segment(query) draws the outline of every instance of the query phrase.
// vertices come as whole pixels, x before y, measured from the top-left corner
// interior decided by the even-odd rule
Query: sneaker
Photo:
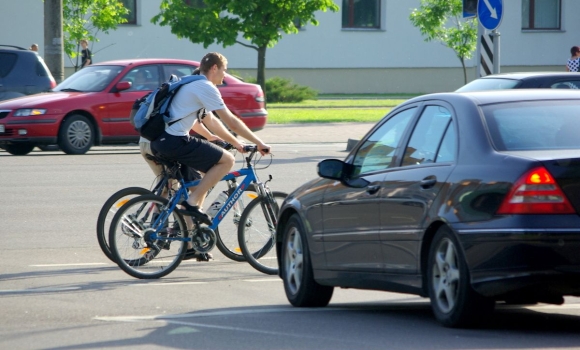
[[[185,201],[184,201],[180,204],[186,208],[184,209],[176,209],[176,210],[179,214],[191,216],[198,220],[202,223],[204,224],[211,225],[212,223],[211,219],[206,215],[208,214],[203,213],[199,207],[190,205],[190,204]]]
[[[206,261],[213,260],[213,255],[210,253],[202,253],[198,252],[194,249],[188,249],[185,256],[182,260],[190,260],[195,258],[197,262],[198,261]]]

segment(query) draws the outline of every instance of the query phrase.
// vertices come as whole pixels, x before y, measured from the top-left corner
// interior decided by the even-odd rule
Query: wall
[[[266,77],[279,76],[292,78],[296,83],[309,86],[323,93],[389,93],[451,91],[463,84],[463,74],[459,61],[453,51],[436,42],[424,42],[419,30],[411,25],[408,17],[412,9],[419,6],[420,0],[382,0],[386,14],[384,31],[341,30],[341,13],[319,12],[316,16],[320,23],[317,27],[308,25],[296,35],[285,35],[275,47],[268,49],[266,60]],[[214,44],[206,49],[185,39],[178,39],[170,32],[170,28],[152,25],[149,20],[159,11],[160,0],[138,0],[138,25],[122,25],[118,30],[99,35],[100,42],[91,44],[95,63],[119,58],[166,57],[199,60],[207,51],[220,51],[228,57],[230,70],[254,76],[257,63],[257,51],[238,45],[225,48]],[[563,70],[571,46],[580,44],[577,37],[580,27],[577,15],[580,11],[580,0],[562,0],[562,31],[526,32],[521,30],[521,0],[504,1],[504,18],[498,30],[501,34],[501,71]],[[41,55],[43,51],[43,5],[41,0],[1,1],[0,12],[9,14],[0,24],[0,42],[28,47],[33,41],[39,43]],[[467,61],[469,69],[468,80],[475,79],[475,58]],[[65,67],[73,66],[65,56]],[[73,71],[68,67],[66,75]]]

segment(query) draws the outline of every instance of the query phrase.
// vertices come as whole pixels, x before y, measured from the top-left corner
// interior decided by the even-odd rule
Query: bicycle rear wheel
[[[278,268],[277,255],[275,247],[276,241],[276,229],[277,217],[281,204],[288,194],[281,192],[272,192],[273,198],[273,203],[267,196],[261,196],[253,200],[248,204],[241,217],[238,228],[238,240],[244,256],[250,265],[259,271],[267,274],[274,275],[278,273]]]
[[[96,227],[97,239],[100,247],[104,254],[112,261],[114,261],[110,248],[109,241],[108,243],[109,236],[108,231],[113,218],[115,214],[119,209],[119,208],[133,198],[143,195],[153,193],[147,189],[139,187],[128,187],[120,190],[113,194],[104,204],[99,213]]]
[[[187,226],[181,215],[176,212],[171,213],[158,234],[161,238],[153,241],[149,236],[156,231],[152,228],[158,214],[162,212],[167,205],[168,200],[159,196],[148,194],[132,199],[120,208],[113,218],[109,234],[109,241],[112,255],[119,267],[131,276],[142,279],[153,279],[162,277],[170,273],[179,266],[187,250],[187,242],[177,239],[188,238]]]

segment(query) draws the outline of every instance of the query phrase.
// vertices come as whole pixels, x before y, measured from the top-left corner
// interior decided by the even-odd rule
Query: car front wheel
[[[314,280],[313,271],[309,253],[308,243],[304,227],[298,215],[294,214],[286,224],[284,230],[283,241],[281,251],[281,276],[283,280],[285,292],[288,300],[293,306],[302,307],[320,307],[328,305],[333,293],[333,287],[321,285]]]
[[[476,293],[471,286],[468,268],[457,240],[448,227],[444,226],[437,231],[430,249],[427,270],[428,286],[432,309],[437,320],[446,327],[469,327],[474,326],[486,319],[493,310],[495,302]]]
[[[59,147],[67,154],[83,154],[87,152],[93,144],[95,137],[95,131],[90,121],[85,116],[79,115],[74,115],[67,118],[60,129],[58,140]]]

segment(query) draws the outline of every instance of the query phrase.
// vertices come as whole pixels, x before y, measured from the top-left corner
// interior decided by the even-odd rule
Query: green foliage
[[[213,43],[220,44],[224,47],[239,44],[258,51],[258,67],[257,81],[264,89],[265,77],[265,58],[266,48],[274,46],[282,37],[282,33],[292,34],[299,32],[294,23],[298,22],[303,26],[309,23],[319,25],[314,13],[318,11],[337,11],[338,7],[333,0],[217,0],[190,1],[188,5],[184,0],[163,0],[160,6],[160,12],[151,19],[152,23],[171,27],[171,32],[179,38],[186,38],[195,43],[200,43],[206,48]],[[240,42],[240,37],[246,40]]]
[[[410,20],[415,27],[419,28],[421,34],[425,36],[424,40],[428,42],[434,40],[439,41],[448,47],[454,50],[462,65],[464,72],[464,79],[467,83],[467,77],[465,63],[465,59],[469,59],[476,48],[477,40],[477,19],[462,20],[462,0],[421,0],[420,9],[414,9],[410,15]],[[445,26],[451,22],[451,27]]]
[[[278,77],[274,77],[265,81],[265,90],[266,100],[268,103],[283,102],[290,102],[294,103],[303,101],[304,100],[309,100],[316,99],[318,94],[316,90],[306,86],[300,86],[294,83],[289,79]],[[256,83],[255,79],[249,78],[247,82]]]
[[[63,0],[63,22],[64,44],[64,51],[75,66],[75,70],[79,67],[80,39],[87,39],[90,43],[99,42],[97,36],[100,31],[107,33],[111,30],[115,30],[119,24],[127,21],[124,17],[129,11],[117,0]],[[72,61],[76,57],[76,63]]]

